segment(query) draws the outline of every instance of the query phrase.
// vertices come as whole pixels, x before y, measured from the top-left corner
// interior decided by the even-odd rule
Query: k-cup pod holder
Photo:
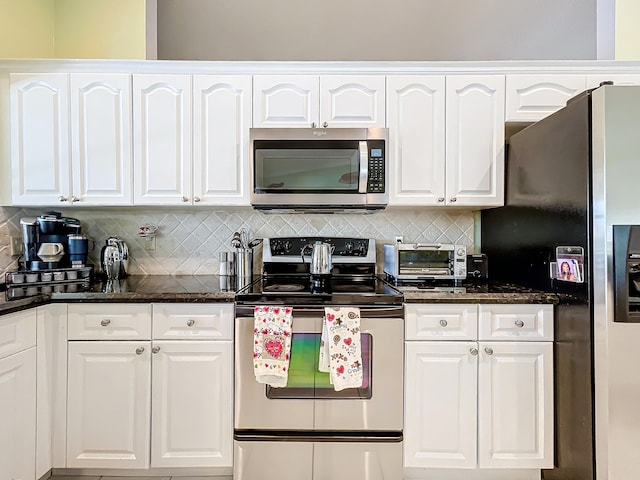
[[[61,268],[46,270],[24,270],[5,273],[5,282],[7,289],[16,288],[20,288],[27,289],[31,287],[36,287],[59,284],[74,283],[90,283],[93,276],[93,265],[79,268]]]

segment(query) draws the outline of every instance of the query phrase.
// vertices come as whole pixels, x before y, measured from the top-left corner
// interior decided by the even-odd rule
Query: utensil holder
[[[253,249],[238,249],[236,256],[236,273],[238,277],[253,277]]]

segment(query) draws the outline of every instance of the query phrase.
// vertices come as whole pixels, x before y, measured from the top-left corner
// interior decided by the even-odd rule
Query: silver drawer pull
[[[101,319],[100,325],[104,327],[108,326],[111,322],[111,320],[109,319],[103,319],[102,321]]]
[[[136,348],[135,352],[137,355],[141,355],[144,351],[144,347],[139,347],[137,348]]]
[[[443,319],[442,318],[439,322],[440,326],[445,327],[449,324],[448,323],[447,320]]]
[[[521,328],[524,326],[524,322],[521,320],[517,320],[514,322],[516,327]]]
[[[478,354],[478,349],[473,347],[471,349],[470,347],[469,353],[473,356],[477,356]]]
[[[187,326],[191,327],[195,325],[195,320],[191,319],[190,318],[187,322]]]
[[[484,350],[487,355],[493,355],[494,352],[492,348],[488,347],[485,347]]]
[[[156,354],[160,351],[160,347],[159,346],[156,346],[152,347],[152,353],[155,354]]]

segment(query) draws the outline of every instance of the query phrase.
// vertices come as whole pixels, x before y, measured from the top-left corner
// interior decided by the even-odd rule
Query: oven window
[[[417,250],[413,251],[407,250],[399,250],[399,262],[401,273],[402,271],[409,272],[413,270],[445,269],[449,269],[450,265],[450,251],[424,250]]]
[[[363,383],[361,388],[346,389],[338,392],[335,391],[329,380],[329,373],[318,371],[318,359],[321,333],[294,333],[292,337],[291,355],[287,387],[281,388],[266,387],[267,398],[276,399],[370,399],[372,395],[372,373],[371,369],[372,357],[372,336],[368,333],[361,333],[361,348],[363,367]]]
[[[299,141],[287,146],[285,141],[275,142],[256,142],[254,151],[255,193],[277,192],[282,193],[321,193],[332,192],[341,193],[358,191],[359,173],[359,152],[357,142],[345,142],[349,145],[340,145],[336,142],[306,142],[303,149]]]

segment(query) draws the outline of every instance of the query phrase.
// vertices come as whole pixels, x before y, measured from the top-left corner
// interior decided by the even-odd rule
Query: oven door
[[[346,431],[353,432],[401,432],[403,423],[403,316],[392,316],[386,308],[366,309],[361,307],[361,340],[364,377],[362,389],[344,389],[337,393],[330,384],[328,373],[318,372],[319,343],[321,334],[323,309],[294,308],[292,347],[287,388],[272,388],[256,382],[253,371],[253,317],[239,316],[235,322],[236,374],[235,426],[237,436],[240,431],[304,431],[317,433]]]

